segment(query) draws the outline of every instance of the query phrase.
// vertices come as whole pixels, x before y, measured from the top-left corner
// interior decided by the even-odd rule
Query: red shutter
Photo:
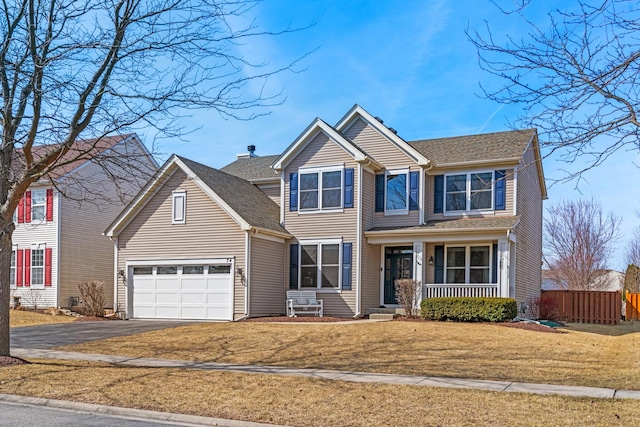
[[[26,193],[25,191],[25,216],[24,220],[27,224],[31,222],[31,206],[32,202],[31,195],[31,191],[27,191]]]
[[[21,250],[16,250],[16,268],[15,272],[16,282],[16,286],[22,287],[23,285],[23,251]]]
[[[46,192],[46,221],[53,221],[53,189],[47,189]]]
[[[52,248],[45,248],[45,281],[44,285],[47,286],[51,286],[52,284]]]
[[[24,252],[24,263],[25,267],[24,280],[24,286],[30,286],[31,278],[31,250],[29,249],[25,249]]]
[[[18,209],[18,223],[24,223],[25,221],[24,209],[25,207],[25,199],[26,198],[22,197],[19,202]]]

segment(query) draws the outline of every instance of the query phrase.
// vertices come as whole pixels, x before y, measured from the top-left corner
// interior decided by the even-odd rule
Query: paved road
[[[81,427],[110,427],[116,425],[130,427],[146,427],[183,426],[193,426],[193,424],[183,424],[141,420],[85,412],[81,412],[62,409],[57,409],[21,404],[0,402],[0,427],[50,427],[54,426]]]
[[[11,329],[10,343],[12,348],[50,349],[59,346],[68,345],[120,336],[131,335],[139,333],[181,326],[191,323],[175,321],[115,321],[79,322],[23,327]]]

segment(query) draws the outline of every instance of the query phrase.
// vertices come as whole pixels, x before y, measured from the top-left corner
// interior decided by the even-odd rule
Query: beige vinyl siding
[[[261,185],[257,185],[258,188],[262,191],[272,200],[279,206],[280,206],[280,185],[278,184],[263,184]]]
[[[384,165],[385,168],[392,169],[406,168],[412,166],[417,166],[414,161],[384,136],[370,126],[362,119],[358,118],[344,133],[347,138],[352,141],[366,153],[378,162]]]
[[[118,269],[125,270],[126,260],[192,259],[197,258],[235,258],[235,268],[245,268],[244,256],[245,252],[245,233],[236,222],[190,179],[181,170],[177,170],[122,231],[118,237],[119,254]],[[172,192],[179,189],[186,191],[186,224],[172,224]],[[237,317],[244,314],[245,291],[240,275],[234,274],[234,313]],[[118,302],[121,308],[125,308],[126,292],[126,284],[119,279],[118,288]]]
[[[352,291],[332,291],[318,290],[318,297],[324,300],[325,307],[324,311],[327,316],[349,317],[355,315],[356,305],[356,287],[357,247],[356,243],[357,227],[358,176],[358,166],[351,156],[323,133],[320,133],[301,151],[285,169],[285,228],[296,238],[288,243],[295,243],[301,239],[330,239],[341,238],[343,242],[352,242]],[[310,213],[290,212],[289,206],[290,173],[298,172],[299,168],[333,166],[342,165],[346,168],[354,168],[354,207],[344,209],[338,212]],[[286,249],[285,288],[289,287],[289,245]]]
[[[442,213],[434,213],[434,176],[442,174],[455,173],[456,171],[448,171],[450,170],[440,172],[430,171],[430,175],[427,175],[426,180],[426,190],[424,195],[426,203],[425,206],[426,211],[425,216],[425,221],[434,220],[450,219],[456,215],[445,215]],[[506,187],[505,210],[497,210],[490,214],[492,216],[513,216],[514,190],[514,169],[505,169]],[[502,168],[496,167],[488,170],[501,170]],[[466,171],[457,171],[462,173],[466,173]],[[483,216],[482,214],[474,215],[475,216]]]
[[[534,152],[530,147],[525,154],[518,170],[517,183],[518,187],[517,196],[517,213],[520,217],[520,221],[516,229],[517,240],[516,245],[516,296],[516,301],[525,303],[530,297],[540,296],[541,280],[542,240],[542,199]]]
[[[59,198],[59,194],[54,188],[53,207],[54,214],[53,221],[48,221],[25,223],[16,223],[12,238],[12,243],[15,249],[19,250],[30,249],[32,244],[44,244],[46,248],[52,248],[52,286],[34,288],[25,286],[19,287],[11,286],[11,295],[19,296],[23,297],[21,303],[26,306],[32,306],[34,302],[40,307],[51,307],[60,306],[57,301],[59,264],[58,259],[58,232],[59,220],[58,216]],[[45,189],[45,187],[32,187],[28,190]],[[25,260],[22,265],[26,265]]]
[[[435,273],[435,265],[429,265],[428,261],[430,257],[435,257],[435,246],[440,245],[444,245],[444,241],[440,243],[426,243],[425,248],[423,259],[425,260],[424,267],[424,276],[425,274],[424,284],[434,284],[435,278],[434,279]]]
[[[381,260],[381,245],[371,245],[366,243],[366,239],[363,239],[362,250],[361,278],[362,284],[361,296],[362,300],[362,312],[365,313],[367,309],[380,307],[381,277],[380,266]]]
[[[284,276],[285,264],[285,243],[276,242],[252,236],[251,241],[250,284],[250,316],[253,317],[271,315],[280,315],[285,313],[285,288],[282,279]]]
[[[374,227],[375,196],[375,178],[373,173],[363,170],[362,173],[362,225],[364,231],[369,230]]]

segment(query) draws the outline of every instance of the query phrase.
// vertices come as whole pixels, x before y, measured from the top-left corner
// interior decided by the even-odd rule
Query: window
[[[31,249],[31,286],[44,286],[44,249]]]
[[[340,275],[340,243],[324,243],[304,244],[300,245],[301,250],[300,261],[300,288],[338,288],[340,285],[339,279]]]
[[[230,270],[231,266],[229,265],[217,265],[215,266],[209,266],[208,269],[208,274],[228,274],[232,271]]]
[[[448,175],[445,176],[446,181],[445,188],[446,192],[445,197],[445,211],[460,211],[491,210],[493,207],[493,185],[494,179],[493,172],[480,172],[474,173]]]
[[[173,275],[177,274],[177,267],[173,266],[167,266],[163,267],[157,267],[156,272],[157,275]]]
[[[172,194],[172,224],[185,224],[186,220],[186,191],[174,191]]]
[[[12,250],[11,254],[10,273],[10,284],[11,288],[16,287],[16,250]]]
[[[183,266],[182,270],[182,274],[185,275],[199,275],[204,273],[204,266]]]
[[[491,248],[488,246],[469,246],[447,247],[446,254],[446,283],[461,284],[467,283],[476,284],[490,283],[490,272]]]
[[[388,171],[385,177],[385,213],[406,213],[408,210],[409,190],[408,181],[408,170],[403,170],[399,171]]]
[[[308,172],[300,172],[299,177],[299,188],[300,210],[319,210],[338,209],[342,208],[342,184],[343,180],[342,173],[342,169],[336,169],[332,170],[327,170]]]
[[[41,221],[45,220],[46,206],[46,190],[31,190],[31,221]]]
[[[134,267],[133,270],[133,275],[152,275],[153,269],[153,267]]]

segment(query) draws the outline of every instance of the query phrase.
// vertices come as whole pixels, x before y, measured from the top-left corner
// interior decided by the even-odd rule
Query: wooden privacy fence
[[[625,320],[629,321],[632,320],[640,320],[640,294],[636,293],[626,293],[626,313]]]
[[[616,325],[620,322],[622,306],[621,292],[564,290],[554,290],[552,291],[542,291],[543,295],[553,297],[556,301],[560,320],[569,322],[601,324]]]

